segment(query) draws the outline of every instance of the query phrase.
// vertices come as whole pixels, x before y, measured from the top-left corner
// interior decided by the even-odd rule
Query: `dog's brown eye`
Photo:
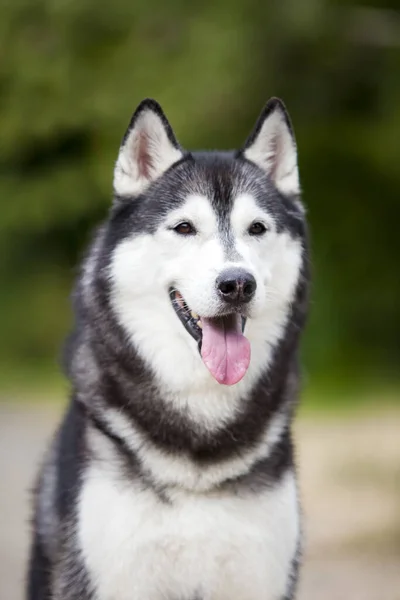
[[[260,222],[254,222],[250,227],[248,231],[250,235],[261,235],[265,233],[266,232],[266,228],[265,225]]]
[[[196,233],[196,232],[193,226],[188,222],[182,222],[177,225],[173,230],[182,235],[192,235]]]

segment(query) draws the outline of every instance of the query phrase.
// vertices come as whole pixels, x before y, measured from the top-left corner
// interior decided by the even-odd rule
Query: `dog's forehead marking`
[[[229,261],[236,261],[241,260],[242,256],[237,247],[237,238],[243,235],[249,225],[258,218],[268,225],[274,226],[274,220],[270,213],[261,208],[255,197],[250,192],[239,192],[234,198],[210,198],[205,194],[197,193],[189,194],[182,204],[169,215],[170,224],[180,219],[186,219],[191,221],[194,227],[198,229],[201,235],[218,237],[224,252],[225,259]]]
[[[171,222],[182,219],[190,220],[201,236],[208,238],[214,237],[221,245],[223,249],[225,258],[233,259],[238,257],[238,253],[234,250],[235,242],[230,227],[229,212],[221,214],[217,207],[207,195],[203,194],[190,194],[182,204],[170,216]]]
[[[189,216],[193,220],[193,224],[199,228],[202,234],[209,235],[215,235],[220,242],[223,249],[225,258],[230,261],[240,260],[241,256],[237,250],[235,238],[231,227],[230,214],[230,203],[227,202],[224,210],[220,210],[221,201],[217,204],[205,195],[197,194],[188,197],[181,210]]]

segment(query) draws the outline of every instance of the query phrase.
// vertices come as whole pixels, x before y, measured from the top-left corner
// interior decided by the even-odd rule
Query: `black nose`
[[[224,271],[220,274],[216,281],[216,286],[221,297],[227,302],[233,304],[240,304],[249,302],[253,297],[255,293],[257,285],[254,276],[250,273],[240,268],[232,268]]]

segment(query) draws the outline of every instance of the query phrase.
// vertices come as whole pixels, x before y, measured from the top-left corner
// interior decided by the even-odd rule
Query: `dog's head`
[[[201,372],[201,377],[211,378],[205,367],[219,383],[231,385],[243,379],[252,361],[260,365],[281,333],[293,300],[304,258],[304,214],[299,198],[299,183],[296,146],[288,115],[281,100],[272,99],[267,104],[246,144],[237,152],[188,153],[181,148],[160,106],[153,100],[144,100],[134,114],[121,146],[114,173],[115,203],[108,231],[108,239],[112,246],[110,269],[112,305],[120,324],[144,359],[157,371],[170,372],[170,379]],[[183,373],[171,373],[174,367]]]

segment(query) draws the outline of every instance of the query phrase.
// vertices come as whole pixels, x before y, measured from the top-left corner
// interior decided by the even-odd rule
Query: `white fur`
[[[237,250],[243,258],[242,264],[246,269],[250,264],[252,272],[256,274],[257,284],[256,304],[253,310],[253,318],[264,315],[268,315],[268,321],[273,323],[282,325],[282,313],[287,314],[288,306],[292,300],[299,274],[302,253],[299,241],[292,238],[289,233],[285,232],[278,233],[273,218],[260,208],[251,194],[241,194],[236,198],[231,217],[232,229],[235,235]],[[261,238],[249,236],[247,232],[250,215],[252,221],[262,221],[268,228],[268,232]]]
[[[114,173],[114,191],[120,195],[136,195],[142,193],[152,180],[158,177],[176,162],[182,158],[182,152],[175,147],[170,141],[160,117],[151,109],[144,109],[137,119],[125,142],[120,149]],[[144,150],[150,158],[149,173],[144,173],[141,169],[140,155]]]
[[[285,121],[284,115],[279,107],[276,107],[274,111],[266,118],[256,138],[251,146],[244,153],[245,157],[255,163],[267,173],[269,174],[277,188],[284,194],[298,194],[300,190],[296,145],[292,135]]]
[[[162,502],[152,490],[127,479],[111,461],[93,460],[86,474],[78,504],[78,544],[91,579],[94,583],[98,600],[163,600],[167,598],[200,598],[207,600],[275,600],[282,598],[287,588],[291,561],[295,552],[299,531],[299,523],[296,486],[293,474],[289,473],[273,488],[255,492],[232,493],[222,490],[199,494],[176,489],[169,497],[169,502]]]
[[[262,371],[268,368],[273,347],[282,335],[298,278],[302,252],[300,244],[287,233],[277,233],[272,216],[261,210],[251,196],[242,194],[236,199],[231,217],[236,249],[242,258],[234,263],[225,258],[222,244],[219,238],[216,218],[208,198],[201,196],[192,196],[178,209],[170,214],[167,220],[154,235],[144,234],[138,237],[125,239],[114,251],[110,272],[112,280],[112,304],[119,321],[148,366],[154,373],[167,400],[211,429],[220,427],[240,409],[240,398],[245,397]],[[219,273],[233,264],[241,266],[253,273],[257,282],[257,292],[245,332],[251,344],[251,360],[249,369],[241,382],[231,387],[221,386],[210,374],[200,358],[196,343],[186,331],[173,310],[167,290],[172,283],[182,293],[190,308],[202,316],[213,316],[217,310],[218,300],[215,288],[215,280]],[[179,236],[169,228],[185,220],[191,221],[198,230],[197,236]],[[247,230],[252,221],[262,219],[270,228],[261,240],[248,235]]]
[[[256,462],[269,456],[271,450],[281,437],[284,430],[287,426],[289,418],[286,407],[282,407],[282,411],[275,414],[258,443],[227,460],[208,465],[198,465],[183,454],[169,454],[159,449],[147,440],[146,436],[126,419],[123,414],[112,408],[103,407],[102,416],[106,421],[111,431],[123,439],[132,452],[140,461],[142,470],[161,485],[170,486],[177,486],[192,492],[206,492],[216,487],[229,479],[233,479],[248,473]]]

